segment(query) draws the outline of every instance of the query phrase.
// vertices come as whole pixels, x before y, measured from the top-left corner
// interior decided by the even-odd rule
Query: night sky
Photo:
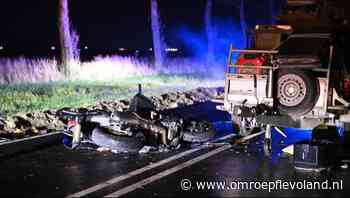
[[[103,0],[99,1],[85,0],[69,0],[70,14],[70,18],[74,27],[80,36],[80,47],[88,46],[88,52],[81,51],[84,53],[89,53],[94,55],[101,54],[113,54],[121,47],[145,50],[151,47],[152,40],[150,26],[150,19],[149,15],[150,9],[149,0]],[[0,45],[5,48],[0,52],[0,56],[16,56],[21,55],[38,57],[52,56],[58,54],[57,6],[59,0],[2,0],[1,4],[0,19],[1,28],[0,35]],[[176,36],[178,28],[185,26],[196,32],[202,32],[204,29],[204,22],[205,0],[161,0],[159,3],[161,19],[163,24],[163,30],[165,39],[168,46],[181,48],[181,40]],[[238,24],[239,16],[239,0],[214,0],[214,8],[213,14],[219,20],[229,20],[234,24]],[[266,0],[247,0],[247,17],[251,24],[256,23],[263,23],[267,22],[269,13],[267,11]],[[282,6],[281,0],[275,6],[276,11]],[[56,50],[50,50],[51,46],[56,46]]]

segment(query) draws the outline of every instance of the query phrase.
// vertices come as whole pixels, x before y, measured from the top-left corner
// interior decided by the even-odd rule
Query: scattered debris
[[[149,146],[145,146],[140,150],[137,152],[144,154],[145,153],[149,153],[149,152],[157,150],[157,148],[155,147]]]

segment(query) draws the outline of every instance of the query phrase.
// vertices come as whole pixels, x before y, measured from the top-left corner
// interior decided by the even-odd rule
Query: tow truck
[[[257,128],[264,137],[264,152],[268,157],[271,152],[271,134],[272,128],[286,137],[283,128],[303,128],[312,129],[322,124],[344,127],[349,121],[348,111],[350,103],[340,97],[334,86],[341,79],[336,79],[333,74],[335,70],[333,63],[334,51],[330,34],[319,33],[305,34],[293,34],[292,26],[270,25],[257,25],[254,31],[254,44],[253,49],[235,49],[233,45],[230,46],[225,84],[224,105],[220,107],[231,114],[233,125],[243,137],[253,134]]]

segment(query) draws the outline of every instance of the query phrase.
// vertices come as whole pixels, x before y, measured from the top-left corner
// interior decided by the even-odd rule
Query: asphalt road
[[[133,154],[124,154],[102,153],[94,151],[83,150],[71,151],[66,149],[60,144],[10,157],[0,159],[0,183],[1,189],[0,196],[5,197],[64,197],[68,196],[85,197],[100,197],[104,196],[121,197],[206,197],[269,196],[300,196],[304,197],[309,196],[345,197],[350,186],[349,181],[349,171],[338,167],[329,172],[317,173],[298,172],[294,169],[292,157],[284,156],[280,154],[280,147],[307,136],[295,136],[296,133],[290,132],[288,140],[283,140],[274,132],[274,149],[272,158],[268,159],[263,156],[261,140],[252,141],[249,145],[241,147],[233,147],[227,144],[211,146],[188,147],[173,151],[161,153]],[[258,183],[251,189],[237,190],[237,182],[273,182],[278,180],[285,182],[308,182],[317,181],[321,182],[342,181],[341,186],[344,190],[274,190],[270,193],[266,190],[259,188]],[[201,105],[202,112],[195,112],[202,118],[206,117],[213,122],[226,119],[227,115],[215,110],[215,104],[211,103]],[[226,182],[223,189],[217,186],[212,189],[199,189],[203,183],[197,182],[214,182]],[[192,109],[179,111],[190,117],[194,109],[199,109],[198,105]],[[227,135],[224,126],[219,135]]]

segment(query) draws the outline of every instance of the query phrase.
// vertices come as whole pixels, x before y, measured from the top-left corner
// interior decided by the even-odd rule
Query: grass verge
[[[138,83],[141,83],[145,89],[154,89],[156,90],[163,87],[183,87],[186,89],[202,86],[204,86],[203,82],[207,80],[199,76],[187,75],[176,76],[172,75],[158,75],[154,76],[138,76],[121,79],[117,81],[110,81],[106,82],[100,81],[66,81],[46,83],[36,84],[8,85],[0,85],[0,112],[7,116],[11,116],[17,113],[24,112],[44,111],[51,109],[57,109],[65,107],[83,107],[95,104],[99,101],[107,101],[123,99],[127,99],[136,93]]]

